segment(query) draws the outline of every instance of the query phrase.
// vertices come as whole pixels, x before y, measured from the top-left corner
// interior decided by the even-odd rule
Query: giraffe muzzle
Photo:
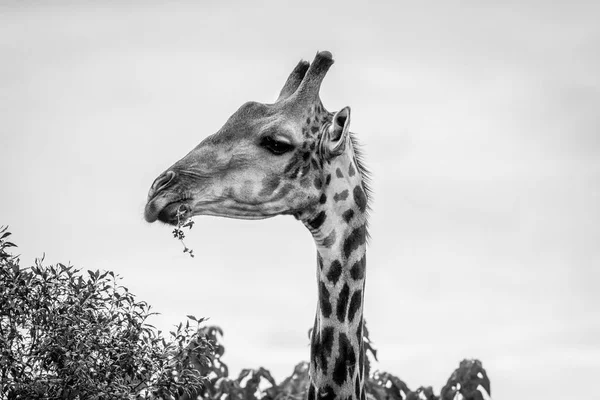
[[[163,197],[150,200],[145,207],[144,217],[146,221],[152,223],[158,220],[168,224],[174,225],[188,217],[191,211],[190,206],[186,201],[181,199],[176,200]]]
[[[153,183],[149,191],[147,203],[144,212],[144,217],[146,221],[151,223],[157,220],[167,223],[173,224],[177,223],[177,211],[180,210],[180,217],[189,213],[189,207],[186,203],[186,199],[168,189],[174,185],[175,180],[177,174],[172,170],[168,170],[157,178]]]

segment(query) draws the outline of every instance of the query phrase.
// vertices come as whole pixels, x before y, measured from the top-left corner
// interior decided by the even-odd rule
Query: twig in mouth
[[[194,257],[193,250],[187,247],[184,242],[185,235],[182,228],[186,228],[190,229],[194,226],[194,221],[190,218],[183,218],[186,212],[185,206],[181,205],[178,209],[176,213],[177,220],[177,224],[176,228],[172,231],[174,238],[179,240],[182,244],[184,249],[183,250],[184,253],[189,253],[190,257]]]

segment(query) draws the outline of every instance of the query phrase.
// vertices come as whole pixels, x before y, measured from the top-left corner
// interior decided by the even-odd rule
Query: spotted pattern
[[[343,288],[341,290],[337,300],[337,304],[336,311],[337,317],[340,322],[344,323],[346,318],[348,307],[349,297],[350,293],[350,289],[348,285],[344,284]]]
[[[314,385],[311,384],[309,387],[308,392],[308,400],[316,400],[315,397],[316,390]]]
[[[349,264],[349,257],[366,242],[366,229],[363,223],[358,224],[349,234],[339,238],[335,227],[336,221],[353,222],[359,214],[365,212],[367,200],[361,185],[333,192],[327,189],[335,179],[345,179],[353,177],[358,173],[356,168],[351,162],[347,168],[336,168],[329,173],[323,168],[331,163],[319,157],[317,145],[322,126],[331,120],[333,115],[328,113],[319,102],[305,117],[305,124],[302,129],[305,138],[302,148],[298,148],[289,158],[282,177],[263,180],[260,193],[264,196],[285,196],[298,185],[307,190],[314,189],[321,191],[316,198],[315,209],[303,215],[313,215],[310,219],[303,219],[313,232],[319,232],[321,251],[329,251],[338,240],[341,252],[338,259],[331,261],[328,268],[321,253],[318,253],[318,266],[322,279],[319,285],[319,304],[320,314],[315,321],[311,345],[311,363],[314,370],[332,384],[318,387],[313,383],[308,387],[307,400],[337,400],[337,391],[342,385],[351,384],[352,394],[346,399],[365,400],[365,392],[363,388],[364,350],[362,344],[362,307],[363,289],[355,287],[365,277],[365,257],[363,256]],[[347,335],[328,323],[323,326],[318,325],[318,318],[322,321],[334,321],[338,324],[357,324],[356,333],[358,348],[355,348]],[[328,216],[330,202],[339,203],[342,208],[341,220]]]
[[[316,353],[311,358],[319,374],[330,379],[339,387],[352,383],[352,395],[347,398],[359,400],[365,397],[363,386],[364,362],[364,350],[362,342],[362,309],[366,259],[364,253],[350,263],[350,258],[366,241],[366,226],[362,223],[350,230],[349,234],[341,238],[340,258],[333,260],[329,266],[324,265],[319,269],[324,271],[320,285],[320,304],[321,314],[325,321],[332,321],[343,326],[356,325],[356,341],[358,348],[354,346],[345,333],[335,330],[330,326],[321,329],[321,335],[312,342]],[[347,207],[341,214],[342,220],[348,224],[366,212],[367,198],[361,184],[336,192],[324,191],[319,198],[319,203],[326,207],[330,198],[335,202]],[[327,174],[319,186],[320,190],[328,186],[331,180],[345,179],[345,170],[336,167],[334,175]],[[333,337],[337,337],[337,357],[330,359],[332,354],[324,350],[325,342],[328,348],[334,344]],[[318,215],[309,222],[309,227],[322,226],[327,219]],[[349,177],[356,176],[357,170],[350,162],[347,172]],[[325,239],[321,243],[329,244],[329,240]],[[316,398],[321,398],[317,390]],[[328,237],[335,233],[334,229]],[[352,335],[354,341],[354,328]]]
[[[321,246],[325,248],[330,248],[336,241],[336,231],[334,230],[332,230],[330,234],[322,241]]]
[[[366,240],[366,230],[364,224],[352,231],[352,232],[345,240],[343,246],[343,253],[346,259],[349,258],[350,254],[360,246],[364,244]]]
[[[350,274],[353,279],[356,280],[360,280],[364,278],[365,276],[365,272],[366,256],[363,255],[363,257],[354,263],[350,270]]]
[[[321,211],[311,220],[308,223],[313,230],[317,230],[324,222],[326,218],[326,214],[325,211]]]
[[[358,290],[353,293],[350,303],[348,311],[348,322],[352,322],[355,316],[361,305],[362,301],[362,290]]]
[[[352,209],[348,209],[348,210],[344,212],[342,216],[344,220],[348,223],[351,221],[354,216],[354,210]]]
[[[342,385],[347,380],[348,376],[353,376],[356,366],[356,356],[355,351],[350,342],[346,334],[340,333],[338,338],[339,354],[335,362],[332,374],[333,381],[338,385]]]
[[[317,333],[313,335],[313,342],[311,348],[311,358],[314,364],[318,364],[323,373],[327,373],[328,365],[328,360],[331,356],[333,350],[334,336],[334,327],[327,327],[322,330],[320,335]]]
[[[314,185],[316,189],[321,189],[322,185],[322,181],[320,177],[316,177],[314,180]]]
[[[319,391],[318,395],[318,399],[321,400],[336,400],[336,397],[334,389],[331,386],[327,385],[324,388]]]
[[[364,213],[366,209],[367,203],[367,199],[365,195],[364,191],[360,185],[358,185],[354,188],[353,192],[354,200],[360,211]]]
[[[356,171],[352,163],[350,163],[348,173],[350,177],[353,177],[355,175]]]
[[[343,190],[342,192],[334,194],[334,201],[336,202],[343,201],[347,199],[349,194],[348,190]]]
[[[327,275],[327,279],[335,285],[340,277],[342,273],[342,267],[341,263],[337,260],[333,261],[330,267],[329,271]]]
[[[332,307],[329,296],[330,296],[329,292],[327,288],[323,282],[321,282],[320,287],[320,294],[319,292],[320,304],[321,312],[324,318],[329,318],[331,315],[332,311]]]

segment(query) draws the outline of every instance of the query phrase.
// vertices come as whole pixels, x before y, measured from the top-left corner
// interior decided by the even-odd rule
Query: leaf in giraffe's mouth
[[[182,228],[187,228],[191,229],[194,225],[194,221],[190,218],[192,217],[186,218],[189,213],[188,207],[180,203],[176,211],[175,210],[177,221],[176,227],[173,231],[173,236],[181,242],[183,246],[183,252],[189,254],[193,259],[194,255],[193,250],[188,248],[185,244],[184,240],[185,236]]]
[[[179,221],[187,219],[186,216],[190,211],[189,206],[182,200],[178,200],[167,204],[158,212],[157,218],[162,222],[172,225],[178,225]]]

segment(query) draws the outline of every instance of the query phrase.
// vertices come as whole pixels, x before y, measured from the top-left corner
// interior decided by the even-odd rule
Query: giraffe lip
[[[161,210],[158,215],[158,220],[168,224],[175,225],[186,220],[190,210],[189,206],[183,200],[179,200],[170,203],[165,206]],[[181,213],[178,218],[178,212]]]
[[[163,199],[156,199],[158,200],[150,201],[146,206],[144,216],[147,222],[152,223],[157,220],[172,225],[177,225],[178,221],[177,211],[183,211],[183,215],[178,218],[185,220],[190,211],[190,206],[186,204],[186,200],[180,199],[173,200]]]

